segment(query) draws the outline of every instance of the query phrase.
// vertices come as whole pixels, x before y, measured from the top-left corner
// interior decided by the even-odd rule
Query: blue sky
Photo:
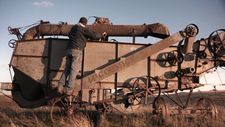
[[[141,24],[145,23],[149,24],[159,22],[164,24],[168,26],[172,34],[182,29],[187,25],[191,23],[195,23],[199,27],[200,31],[197,37],[199,39],[207,36],[213,31],[220,28],[225,28],[225,0],[156,0],[79,0],[81,1],[75,0],[0,0],[0,51],[0,81],[8,81],[9,79],[8,65],[13,50],[9,48],[7,44],[10,39],[17,37],[8,34],[7,28],[8,26],[15,27],[19,27],[28,25],[36,22],[42,20],[49,21],[53,23],[57,23],[60,21],[69,22],[67,23],[72,24],[77,23],[78,19],[82,16],[88,17],[91,16],[100,16],[107,17],[115,24]],[[224,72],[220,71],[220,75],[225,74]]]

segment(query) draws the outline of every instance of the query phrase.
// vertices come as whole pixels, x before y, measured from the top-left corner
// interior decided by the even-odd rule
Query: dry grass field
[[[51,122],[50,113],[50,107],[42,107],[34,109],[24,109],[20,108],[12,101],[8,98],[4,96],[0,96],[0,127],[41,127],[45,126],[62,127],[96,127],[100,126],[105,127],[224,127],[225,125],[225,108],[224,110],[225,104],[225,91],[218,91],[214,92],[207,92],[201,93],[199,92],[192,95],[191,103],[193,106],[196,99],[202,97],[206,97],[210,98],[214,100],[217,106],[219,112],[218,116],[216,120],[208,118],[195,118],[197,117],[188,118],[181,116],[174,117],[170,117],[163,119],[160,117],[148,112],[122,114],[124,113],[111,113],[103,115],[95,111],[78,111],[73,117],[69,119],[66,117],[59,118],[61,119],[54,123]],[[187,96],[184,94],[182,94],[182,97]]]

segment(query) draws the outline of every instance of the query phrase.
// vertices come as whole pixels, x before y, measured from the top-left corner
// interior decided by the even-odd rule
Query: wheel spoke
[[[137,104],[141,104],[142,102],[146,102],[147,104],[148,100],[147,102],[147,98],[150,94],[152,98],[153,96],[153,100],[152,101],[160,95],[160,86],[158,82],[155,78],[151,77],[150,78],[146,77],[137,77],[139,78],[134,78],[133,80],[134,82],[132,83],[132,79],[130,82],[133,84],[131,85],[132,87],[132,91],[131,91],[133,96],[129,95],[128,99],[132,99],[126,102],[128,102],[128,105],[132,105],[135,103],[131,100],[133,100],[137,102],[139,103]],[[148,81],[151,84],[147,85]],[[152,104],[152,102],[148,102],[151,104]],[[152,85],[152,84],[156,84],[157,85]]]

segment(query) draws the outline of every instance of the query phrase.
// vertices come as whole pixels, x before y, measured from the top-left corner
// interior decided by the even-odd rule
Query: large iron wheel
[[[53,123],[62,119],[63,117],[68,116],[70,117],[73,113],[74,111],[70,101],[68,100],[68,96],[66,95],[62,95],[64,96],[61,96],[57,98],[55,98],[51,106],[51,109],[50,114],[51,120]]]
[[[169,110],[167,105],[165,101],[162,97],[157,97],[159,98],[156,98],[153,104],[153,114],[155,114],[161,117],[162,118],[167,118],[170,114],[169,115]]]
[[[218,111],[215,104],[211,99],[207,98],[201,98],[197,101],[196,106],[196,113],[199,114],[200,117],[206,117],[214,119],[217,117],[218,113]]]
[[[154,98],[151,100],[153,100],[158,97],[159,97],[161,92],[160,85],[156,78],[152,77],[137,77],[139,78],[135,78],[133,83],[132,86],[132,93],[135,100],[134,99],[133,104],[140,104],[143,100],[143,98],[147,98],[149,97]],[[128,102],[132,102],[132,98],[128,98]],[[152,104],[152,102],[149,103]]]
[[[208,39],[208,45],[209,49],[213,54],[214,56],[218,57],[222,57],[225,53],[225,39],[220,37],[220,32],[225,32],[225,29],[221,29],[217,30],[211,33]]]

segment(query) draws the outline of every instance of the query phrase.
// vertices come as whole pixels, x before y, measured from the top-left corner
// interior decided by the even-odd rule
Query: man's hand
[[[108,33],[104,32],[102,34],[103,37],[106,37],[108,35],[106,34]]]
[[[107,36],[107,34],[108,33],[104,32],[103,31],[102,36],[99,41],[105,41]]]

